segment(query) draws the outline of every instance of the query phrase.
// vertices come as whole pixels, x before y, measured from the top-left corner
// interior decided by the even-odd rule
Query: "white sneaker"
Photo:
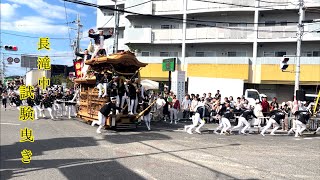
[[[99,130],[97,130],[96,133],[101,134],[101,131]]]
[[[193,134],[191,130],[188,130],[187,133],[189,134]]]
[[[169,123],[172,124],[172,121]]]
[[[93,120],[91,126],[95,126],[95,124],[96,124]]]
[[[218,132],[214,131],[214,134],[220,134]]]
[[[196,131],[199,135],[200,134],[202,133],[198,130],[195,130],[195,133]]]
[[[270,135],[275,135],[275,133],[270,133]]]
[[[71,119],[70,115],[68,118],[69,119]]]
[[[151,131],[151,128],[148,128],[148,131]]]
[[[187,130],[186,126],[184,126],[184,132],[188,131]]]
[[[175,121],[175,124],[177,124],[177,121]]]
[[[261,132],[260,134],[263,136],[265,136],[265,134]]]

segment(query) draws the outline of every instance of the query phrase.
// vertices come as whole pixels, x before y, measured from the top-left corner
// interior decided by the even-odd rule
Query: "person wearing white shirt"
[[[254,113],[257,118],[255,118],[250,122],[253,122],[253,124],[258,124],[258,127],[260,127],[262,119],[263,120],[264,120],[263,117],[264,117],[262,111],[262,106],[260,100],[256,99],[256,105],[254,107]]]
[[[183,118],[189,118],[190,114],[191,101],[189,95],[186,95],[183,101],[182,102],[181,107],[182,105],[181,109],[183,110]]]
[[[198,98],[194,98],[191,103],[190,109],[191,115],[191,116],[194,115],[194,114],[196,110],[195,108],[196,108],[199,103],[199,99]]]
[[[156,101],[156,107],[159,114],[159,118],[162,119],[163,117],[163,107],[165,106],[166,102],[160,94],[158,98]]]

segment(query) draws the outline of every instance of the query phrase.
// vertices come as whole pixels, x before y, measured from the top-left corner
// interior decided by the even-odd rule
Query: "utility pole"
[[[4,84],[5,78],[5,57],[3,52],[2,55],[2,73],[1,71],[2,78],[2,84]]]
[[[117,0],[114,0],[115,4],[115,8],[114,8],[115,10],[114,11],[115,23],[113,35],[114,35],[114,40],[113,53],[117,53],[118,51],[118,37],[119,31],[118,33],[119,23],[119,14],[117,4]]]
[[[304,31],[304,27],[303,22],[305,17],[304,0],[299,0],[299,22],[298,26],[297,41],[297,54],[296,52],[297,58],[296,65],[295,80],[294,97],[296,101],[296,91],[299,90],[300,72],[300,63],[301,51],[301,47],[302,39]]]
[[[186,40],[187,18],[187,2],[188,2],[187,0],[183,0],[183,22],[182,27],[183,25],[182,30],[182,52],[181,59],[182,61],[180,67],[181,65],[181,71],[187,71],[187,70],[186,66],[187,67],[185,63],[186,49]]]
[[[77,18],[76,22],[77,28],[77,32],[76,47],[76,52],[79,52],[80,50],[80,39],[81,29],[83,25],[80,23],[80,16],[81,15],[77,14]]]

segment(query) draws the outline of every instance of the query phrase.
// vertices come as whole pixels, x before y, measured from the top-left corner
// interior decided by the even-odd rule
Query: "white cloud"
[[[64,19],[65,19],[65,8],[62,6],[55,5],[47,3],[42,0],[27,0],[23,1],[19,0],[7,0],[16,4],[25,5],[37,12],[41,15],[47,18]],[[67,13],[75,14],[79,13],[77,11],[67,8]],[[86,16],[85,15],[80,13],[81,15],[82,16]]]
[[[26,16],[21,19],[14,21],[1,21],[1,28],[4,30],[12,30],[20,32],[28,33],[37,34],[43,33],[53,35],[67,35],[68,31],[68,26],[66,25],[60,25],[54,24],[54,21],[48,19],[43,17],[33,16]]]
[[[15,17],[16,15],[16,10],[19,6],[16,4],[1,3],[0,6],[1,11],[0,12],[2,21],[3,20],[10,19]]]

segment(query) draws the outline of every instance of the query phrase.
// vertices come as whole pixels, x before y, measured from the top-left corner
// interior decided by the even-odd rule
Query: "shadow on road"
[[[56,150],[60,149],[71,148],[81,147],[96,146],[98,145],[94,138],[90,137],[67,137],[65,138],[56,138],[50,139],[36,140],[33,142],[27,142],[25,143],[17,142],[14,144],[1,146],[1,162],[11,159],[14,159],[21,158],[21,152],[23,149],[27,149],[32,150],[33,157],[36,156],[43,155],[43,152],[46,151]]]
[[[21,164],[21,161],[13,160],[15,161],[8,161],[5,163],[12,168],[21,168],[18,170],[1,170],[1,179],[7,179],[21,177],[22,179],[24,173],[54,168],[59,170],[68,180],[78,180],[82,179],[86,180],[91,179],[124,179],[143,180],[144,178],[117,162],[110,160],[95,160],[95,161],[88,159],[50,159],[46,160],[32,160],[31,163],[27,165]],[[50,179],[49,177],[42,179]]]
[[[129,143],[146,141],[157,140],[168,140],[172,138],[169,136],[157,133],[151,132],[141,132],[138,134],[128,134],[122,135],[124,134],[116,134],[103,136],[105,137],[103,138],[109,142],[116,144],[125,144]]]
[[[36,156],[43,155],[45,151],[58,150],[58,149],[73,148],[93,146],[98,146],[96,140],[90,137],[77,137],[59,138],[44,140],[39,140],[32,143],[18,143],[11,145],[1,146],[1,151],[3,152],[1,155],[1,179],[9,179],[15,177],[22,177],[29,172],[36,172],[40,170],[51,169],[57,169],[68,179],[74,180],[83,179],[131,179],[136,180],[145,179],[135,172],[118,163],[117,160],[161,154],[168,154],[180,159],[194,164],[202,168],[208,169],[216,175],[213,179],[220,178],[234,179],[234,177],[224,174],[174,154],[176,152],[216,148],[222,147],[224,146],[219,146],[209,147],[184,149],[172,151],[166,151],[144,143],[148,140],[166,140],[171,138],[167,136],[155,133],[143,133],[136,135],[117,135],[105,137],[110,141],[116,143],[120,143],[139,142],[145,145],[154,148],[160,152],[146,154],[122,156],[118,157],[102,159],[64,159],[32,160],[30,164],[22,164],[20,152],[24,148],[28,149],[29,148],[33,150],[33,157]],[[235,146],[239,144],[230,144],[230,146]]]

